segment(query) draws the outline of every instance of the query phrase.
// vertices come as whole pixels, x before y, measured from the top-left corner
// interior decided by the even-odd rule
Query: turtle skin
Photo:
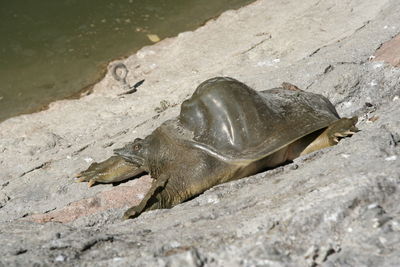
[[[237,80],[227,77],[216,77],[201,83],[190,98],[182,103],[180,113],[176,118],[166,121],[143,139],[139,138],[114,151],[116,155],[100,163],[93,163],[89,168],[78,175],[78,182],[88,182],[90,186],[96,183],[108,183],[125,180],[142,173],[149,173],[153,179],[153,185],[139,205],[128,209],[123,218],[133,218],[148,210],[172,207],[199,194],[216,185],[251,175],[283,164],[297,157],[338,143],[340,138],[352,135],[356,132],[357,117],[349,118],[340,118],[334,107],[328,99],[321,95],[303,91],[285,82],[282,87],[258,92]]]

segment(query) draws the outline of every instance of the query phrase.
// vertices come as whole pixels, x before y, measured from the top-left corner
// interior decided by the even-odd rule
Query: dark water
[[[161,38],[175,36],[180,32],[194,29],[209,19],[218,15],[228,9],[236,9],[255,0],[111,0],[17,0],[9,1],[1,0],[0,5],[0,121],[15,115],[36,110],[54,100],[68,97],[99,79],[107,64],[110,60],[133,53],[143,46],[153,43],[148,39],[148,34],[155,34]]]

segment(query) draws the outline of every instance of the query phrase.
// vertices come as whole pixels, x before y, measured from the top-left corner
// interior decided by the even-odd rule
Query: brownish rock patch
[[[55,222],[67,223],[75,220],[80,217],[85,216],[112,208],[118,208],[134,206],[139,204],[141,200],[150,188],[152,180],[148,174],[142,177],[115,187],[110,190],[99,193],[93,197],[84,199],[71,203],[65,207],[48,213],[31,215],[27,219],[38,223]]]
[[[375,52],[373,61],[384,61],[396,67],[400,67],[400,35],[397,35],[397,36],[383,44],[379,49]]]

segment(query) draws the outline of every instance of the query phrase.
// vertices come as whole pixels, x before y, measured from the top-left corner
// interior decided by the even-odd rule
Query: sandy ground
[[[93,93],[78,100],[66,100],[53,103],[47,111],[8,119],[0,124],[0,266],[30,265],[43,266],[55,264],[81,266],[298,266],[394,266],[400,262],[400,148],[400,74],[399,61],[400,6],[397,0],[306,0],[302,1],[260,0],[237,11],[229,11],[193,32],[187,32],[142,49],[125,60],[111,63],[108,70],[122,61],[129,70],[127,82],[131,85],[141,80],[146,80],[133,95],[120,95],[126,87],[112,77],[111,71],[94,88]],[[322,94],[329,98],[342,116],[359,116],[359,133],[335,146],[298,159],[294,163],[244,179],[215,187],[196,198],[171,209],[148,212],[133,220],[124,221],[120,219],[126,207],[138,202],[150,182],[149,176],[116,185],[98,185],[88,189],[85,183],[74,183],[74,176],[95,161],[101,161],[112,155],[112,151],[137,137],[144,137],[164,121],[177,115],[180,103],[190,96],[200,82],[215,76],[230,76],[242,81],[258,91],[278,86],[283,82],[290,82],[305,90]]]

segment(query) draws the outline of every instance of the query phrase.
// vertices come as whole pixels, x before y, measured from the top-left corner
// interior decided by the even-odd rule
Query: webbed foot
[[[137,175],[144,172],[141,168],[136,165],[132,163],[127,161],[121,157],[117,156],[113,156],[108,159],[102,162],[98,163],[96,162],[91,164],[88,169],[78,174],[77,177],[76,182],[88,182],[88,186],[90,187],[97,183],[110,183],[122,181]]]
[[[357,127],[354,125],[357,123],[358,119],[357,117],[353,117],[351,118],[343,118],[337,121],[327,128],[325,132],[326,132],[326,136],[328,137],[330,146],[331,145],[335,145],[339,142],[341,138],[353,135],[355,133],[358,131]]]
[[[351,118],[342,118],[336,121],[322,132],[317,138],[313,141],[302,151],[300,155],[304,155],[313,152],[317,150],[336,145],[340,140],[342,138],[352,135],[358,131],[357,127],[355,125],[359,119],[356,117]]]

